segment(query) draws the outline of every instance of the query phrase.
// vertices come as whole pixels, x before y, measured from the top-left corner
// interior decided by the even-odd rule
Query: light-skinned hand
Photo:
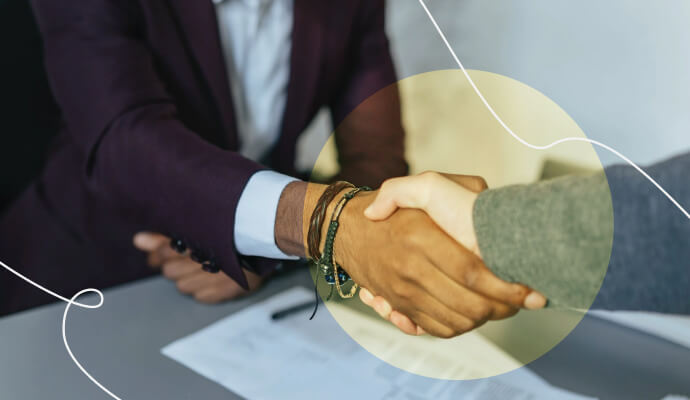
[[[481,256],[474,228],[472,216],[474,204],[480,192],[487,189],[486,183],[481,177],[461,175],[444,174],[435,172],[426,172],[418,175],[391,179],[384,182],[375,199],[364,212],[365,216],[374,221],[385,221],[401,209],[418,209],[423,211],[445,232],[452,238],[479,257]],[[414,335],[423,334],[424,330],[404,313],[393,309],[384,296],[378,296],[363,287],[360,291],[360,299],[375,310],[384,318],[390,321],[405,333]],[[520,306],[529,309],[542,308],[546,303],[545,297],[536,291],[530,291]],[[505,298],[499,291],[501,287],[497,285],[492,288],[476,288],[480,294],[497,299]],[[480,273],[498,280],[485,266]]]

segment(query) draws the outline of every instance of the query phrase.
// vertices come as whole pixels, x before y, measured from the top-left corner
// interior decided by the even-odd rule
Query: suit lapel
[[[288,85],[286,106],[282,124],[281,136],[273,153],[276,164],[286,171],[291,171],[294,167],[288,164],[293,162],[294,151],[296,136],[300,134],[314,105],[321,67],[325,16],[323,11],[325,0],[294,0],[294,14],[290,68],[290,76]]]
[[[213,102],[217,108],[218,116],[223,127],[229,149],[236,149],[238,142],[234,108],[228,76],[219,35],[218,23],[213,3],[209,0],[169,0],[181,26],[188,50],[200,69],[201,74],[213,98]]]

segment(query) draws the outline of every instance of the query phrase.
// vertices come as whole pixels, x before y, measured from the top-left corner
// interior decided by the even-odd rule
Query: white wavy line
[[[689,220],[690,214],[652,178],[643,170],[633,162],[622,154],[609,146],[597,141],[585,138],[579,138],[573,137],[561,139],[547,145],[541,146],[532,145],[524,140],[512,131],[490,105],[469,75],[423,0],[418,0],[456,62],[475,92],[498,123],[515,139],[524,145],[536,150],[545,150],[565,142],[586,142],[604,148],[622,159],[632,166],[659,189]],[[67,303],[62,320],[62,335],[64,345],[71,359],[84,375],[105,393],[116,400],[122,400],[105,387],[84,368],[74,355],[68,343],[66,333],[66,321],[71,305],[87,309],[98,309],[103,305],[104,295],[100,290],[92,288],[82,290],[69,299],[62,296],[34,282],[0,261],[0,266],[31,285],[54,297]],[[100,297],[97,305],[88,305],[74,301],[85,293],[95,293]]]
[[[477,95],[494,118],[515,140],[528,147],[537,150],[545,150],[565,142],[584,142],[592,144],[609,151],[623,160],[633,167],[656,187],[662,193],[684,214],[686,218],[690,219],[690,213],[683,208],[676,199],[671,196],[667,191],[641,168],[628,158],[616,150],[607,145],[592,139],[573,137],[564,138],[543,146],[532,145],[520,137],[504,122],[485,98],[470,76],[462,63],[449,43],[445,35],[439,26],[423,0],[418,0],[455,61],[463,73]]]
[[[70,300],[34,282],[10,267],[0,260],[0,265],[13,274],[24,281],[50,295],[67,303],[62,320],[62,334],[64,346],[72,360],[85,376],[91,380],[94,384],[111,397],[116,400],[122,400],[115,395],[89,374],[83,366],[79,362],[74,355],[68,343],[66,333],[66,321],[69,310],[72,305],[82,308],[89,309],[98,309],[104,304],[104,296],[102,292],[97,289],[91,288],[83,290],[75,294]],[[99,302],[94,305],[89,305],[74,301],[85,293],[96,293],[99,297]]]

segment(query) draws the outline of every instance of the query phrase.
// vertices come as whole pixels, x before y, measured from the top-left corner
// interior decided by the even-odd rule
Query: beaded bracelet
[[[333,183],[327,187],[318,200],[311,217],[308,233],[308,256],[313,261],[319,260],[322,257],[319,248],[321,241],[321,233],[323,224],[328,206],[339,193],[345,189],[356,187],[352,184],[344,181],[339,181]]]
[[[335,239],[339,226],[339,219],[342,212],[347,203],[359,193],[363,191],[371,191],[372,189],[368,187],[360,187],[353,189],[344,195],[338,202],[333,212],[327,233],[323,254],[317,262],[318,269],[316,274],[320,271],[329,285],[335,285],[337,291],[341,298],[351,298],[355,295],[358,288],[358,284],[353,282],[351,289],[346,295],[342,290],[342,285],[351,280],[350,276],[347,273],[336,261],[334,255],[334,249]]]

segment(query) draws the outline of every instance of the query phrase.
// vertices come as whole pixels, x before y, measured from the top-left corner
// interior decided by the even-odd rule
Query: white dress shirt
[[[293,0],[214,0],[222,45],[231,85],[240,142],[240,153],[246,157],[258,161],[268,153],[279,138],[286,103],[292,43],[291,38],[293,26]],[[252,175],[240,197],[236,213],[234,232],[235,245],[239,253],[248,256],[259,256],[278,259],[294,259],[282,252],[275,243],[274,230],[278,202],[284,188],[295,179],[272,171],[262,171]]]

